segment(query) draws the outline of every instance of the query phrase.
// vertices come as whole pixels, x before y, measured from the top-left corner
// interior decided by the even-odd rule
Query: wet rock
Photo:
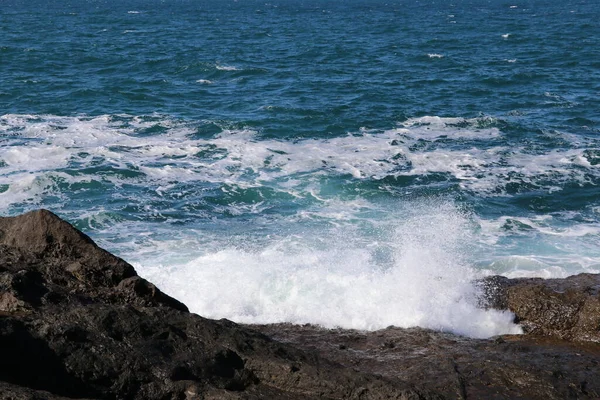
[[[535,399],[600,398],[600,383],[597,378],[600,368],[600,346],[593,343],[573,343],[553,338],[525,335],[508,335],[485,340],[460,337],[450,334],[418,328],[403,329],[394,327],[374,332],[364,332],[339,329],[331,330],[309,325],[272,324],[252,327],[277,340],[281,341],[320,355],[358,373],[365,372],[390,380],[416,383],[442,398],[451,399]]]
[[[482,284],[486,294],[486,304],[491,307],[501,309],[508,309],[515,313],[516,319],[529,334],[544,335],[574,341],[588,341],[600,343],[600,275],[585,273],[562,279],[548,279],[532,278],[510,279],[504,277],[496,276],[485,279]]]
[[[598,276],[580,276],[558,281],[490,279],[487,283],[488,306],[513,309],[530,334],[474,340],[432,330],[389,328],[375,332],[324,329],[308,325],[286,325],[242,326],[226,320],[213,321],[188,312],[186,307],[137,275],[131,265],[96,246],[91,239],[48,211],[43,210],[0,220],[0,399],[270,399],[365,399],[522,398],[535,399],[600,398],[600,347],[595,341],[598,327]]]
[[[279,343],[253,330],[225,320],[213,321],[189,313],[184,305],[166,295],[149,282],[138,276],[131,265],[96,246],[91,239],[48,211],[41,210],[10,218],[0,218],[0,389],[0,399],[72,398],[135,399],[256,398],[403,398],[416,392],[405,382],[390,382],[374,376],[347,371],[334,363],[286,344]]]

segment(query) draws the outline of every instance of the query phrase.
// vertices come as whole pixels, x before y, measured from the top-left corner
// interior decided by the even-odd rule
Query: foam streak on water
[[[5,172],[18,173],[67,168],[76,163],[85,163],[96,157],[104,163],[124,168],[131,167],[138,168],[152,180],[189,180],[259,184],[306,173],[349,175],[359,179],[381,179],[387,177],[415,176],[441,173],[455,179],[459,185],[480,195],[503,194],[508,184],[530,185],[543,190],[557,190],[566,182],[586,183],[597,180],[599,176],[595,155],[587,150],[594,142],[573,145],[569,148],[533,152],[523,144],[506,142],[495,127],[480,127],[486,120],[428,117],[405,121],[400,128],[379,132],[362,131],[328,139],[307,139],[295,141],[262,139],[252,130],[224,130],[211,139],[196,138],[193,126],[167,118],[146,122],[137,117],[124,116],[72,117],[5,115],[0,118],[0,127],[5,133],[7,144],[0,153]],[[139,136],[144,129],[159,127],[167,130],[166,135]],[[561,140],[572,140],[567,134]]]

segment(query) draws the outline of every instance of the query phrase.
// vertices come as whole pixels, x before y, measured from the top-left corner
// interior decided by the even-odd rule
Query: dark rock
[[[19,260],[27,259],[38,263],[42,263],[47,275],[57,278],[61,284],[67,272],[74,278],[86,283],[112,287],[125,278],[137,275],[133,267],[121,259],[96,246],[90,238],[76,229],[47,210],[38,210],[16,217],[5,217],[0,220],[0,246],[11,248],[10,252],[17,252],[20,256]],[[10,269],[19,265],[11,262],[4,267]]]
[[[303,399],[307,398],[354,399],[526,398],[531,399],[599,398],[600,347],[594,341],[598,330],[598,276],[579,276],[560,281],[513,280],[497,277],[486,281],[489,306],[513,309],[532,334],[476,340],[430,330],[389,328],[374,333],[281,324],[258,326],[242,326],[226,320],[214,321],[189,313],[186,307],[139,276],[128,263],[97,247],[89,238],[48,211],[43,210],[0,220],[0,399],[238,399]],[[564,341],[558,338],[588,340],[584,343]]]
[[[41,210],[10,218],[0,218],[0,387],[0,399],[73,398],[136,399],[247,398],[404,398],[415,391],[405,382],[389,382],[377,377],[345,370],[334,363],[286,344],[278,343],[259,333],[226,320],[212,321],[187,312],[186,307],[137,275],[131,265],[96,246],[91,239],[48,211]]]
[[[314,352],[347,368],[360,372],[366,372],[391,381],[400,381],[416,383],[443,398],[452,399],[555,399],[582,398],[593,399],[600,398],[600,382],[597,378],[600,371],[600,346],[593,343],[580,344],[547,337],[524,335],[508,335],[487,340],[471,339],[420,328],[388,328],[374,332],[362,332],[342,329],[330,330],[308,325],[272,324],[252,327],[277,340],[282,341],[306,350]],[[353,338],[351,346],[345,347],[349,337]]]

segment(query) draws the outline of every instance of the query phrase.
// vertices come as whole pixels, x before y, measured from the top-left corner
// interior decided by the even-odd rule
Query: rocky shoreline
[[[512,310],[526,333],[481,340],[418,328],[404,329],[392,327],[374,332],[367,332],[281,324],[244,326],[225,320],[209,320],[188,312],[187,307],[138,276],[130,264],[95,245],[92,240],[49,211],[42,210],[0,219],[0,399],[302,399],[315,398],[338,399],[600,399],[600,276],[589,274],[551,280],[492,277],[481,282],[487,295],[481,306]]]

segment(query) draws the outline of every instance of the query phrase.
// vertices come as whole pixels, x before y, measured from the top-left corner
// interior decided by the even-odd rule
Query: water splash
[[[142,274],[187,304],[194,313],[214,318],[226,318],[245,323],[272,323],[277,322],[314,323],[327,327],[338,327],[371,330],[384,328],[391,325],[403,327],[421,326],[476,337],[487,337],[504,333],[520,333],[520,328],[513,324],[511,313],[480,309],[476,306],[478,292],[472,281],[478,275],[468,266],[466,250],[470,239],[470,219],[450,202],[432,200],[412,204],[410,209],[403,207],[398,219],[389,223],[385,229],[361,233],[351,228],[321,228],[274,239],[253,249],[243,248],[234,245],[222,246],[226,241],[219,241],[216,248],[201,248],[201,238],[196,239],[199,247],[194,251],[187,250],[190,256],[188,261],[174,263],[167,259],[144,259],[136,266]]]

